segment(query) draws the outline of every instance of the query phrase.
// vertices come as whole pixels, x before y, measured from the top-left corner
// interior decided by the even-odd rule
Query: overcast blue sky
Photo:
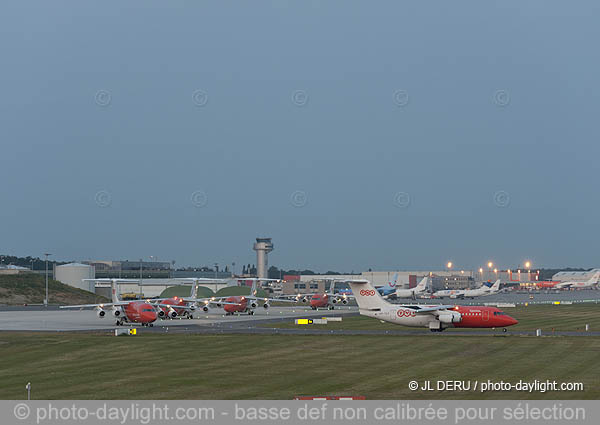
[[[256,260],[250,245],[257,236],[271,236],[276,247],[269,260],[273,265],[328,270],[439,268],[450,259],[460,268],[478,267],[490,258],[501,266],[514,266],[528,258],[537,266],[598,266],[598,187],[600,71],[600,3],[593,1],[376,1],[105,1],[101,2],[4,0],[0,5],[0,197],[0,253],[37,256],[47,250],[60,259],[156,257],[181,264],[248,263]]]

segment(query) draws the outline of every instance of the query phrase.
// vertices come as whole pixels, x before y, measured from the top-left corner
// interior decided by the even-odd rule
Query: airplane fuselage
[[[427,327],[433,330],[441,330],[448,327],[465,328],[494,328],[498,327],[502,328],[519,323],[514,319],[496,307],[480,306],[456,306],[449,310],[440,310],[433,312],[418,313],[418,309],[413,306],[390,305],[379,310],[372,310],[360,309],[360,314],[377,319],[409,327]],[[435,306],[418,305],[422,308],[434,307]]]
[[[152,323],[157,320],[157,315],[156,311],[152,305],[148,303],[141,301],[134,301],[122,306],[122,310],[124,314],[123,319],[128,322],[138,323],[145,324]]]

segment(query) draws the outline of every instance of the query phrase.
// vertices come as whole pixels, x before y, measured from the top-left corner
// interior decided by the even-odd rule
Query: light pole
[[[53,254],[49,253],[44,253],[45,257],[45,293],[44,306],[47,307],[48,303],[48,257]]]
[[[29,381],[25,387],[27,391],[27,400],[30,400],[31,398],[31,384]]]
[[[142,273],[142,266],[143,260],[144,259],[140,258],[140,278],[139,291],[140,297],[141,299],[142,289],[143,278]]]
[[[215,295],[218,291],[218,284],[216,278],[217,280],[218,270],[218,263],[215,263]]]

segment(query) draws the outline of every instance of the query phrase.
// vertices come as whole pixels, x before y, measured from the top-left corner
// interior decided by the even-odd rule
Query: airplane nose
[[[508,326],[515,325],[519,323],[518,320],[515,319],[509,316],[508,318],[509,324],[508,322]]]

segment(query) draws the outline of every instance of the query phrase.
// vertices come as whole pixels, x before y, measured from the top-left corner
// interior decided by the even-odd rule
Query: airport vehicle
[[[351,280],[347,282],[351,287],[359,307],[360,314],[380,320],[411,327],[423,327],[428,328],[433,332],[440,332],[450,327],[463,328],[504,328],[518,323],[519,322],[496,307],[476,306],[430,305],[401,305],[389,303],[379,294],[368,280]]]
[[[377,286],[375,287],[380,294],[380,295],[385,296],[390,296],[396,293],[396,289],[398,277],[398,273],[396,273],[391,280],[389,280],[387,284],[383,286]]]
[[[447,297],[455,299],[456,298],[470,298],[472,299],[476,297],[487,296],[499,292],[501,282],[499,278],[491,287],[487,286],[485,283],[480,287],[475,289],[455,290],[443,290],[437,291],[432,295],[437,298],[442,298]]]
[[[344,294],[338,294],[334,293],[336,280],[335,279],[331,281],[329,291],[324,293],[304,294],[293,295],[294,302],[300,302],[305,303],[310,302],[310,305],[313,310],[317,310],[319,308],[326,308],[330,310],[333,310],[337,304],[346,304],[355,296]]]
[[[75,309],[94,308],[98,317],[102,318],[108,315],[112,316],[116,321],[117,326],[127,323],[139,323],[143,326],[152,326],[159,316],[159,313],[154,305],[146,301],[124,301],[119,299],[118,289],[118,284],[123,283],[138,283],[138,280],[118,279],[84,279],[85,281],[102,282],[111,284],[111,296],[112,298],[110,303],[60,306],[61,309]]]
[[[589,280],[585,281],[569,281],[555,284],[554,288],[561,289],[576,289],[591,288],[598,285],[600,281],[600,272],[596,272]]]
[[[421,295],[426,293],[429,281],[429,277],[427,276],[420,281],[418,285],[413,288],[407,289],[396,289],[395,294],[397,298],[411,298],[415,299],[417,295]]]

